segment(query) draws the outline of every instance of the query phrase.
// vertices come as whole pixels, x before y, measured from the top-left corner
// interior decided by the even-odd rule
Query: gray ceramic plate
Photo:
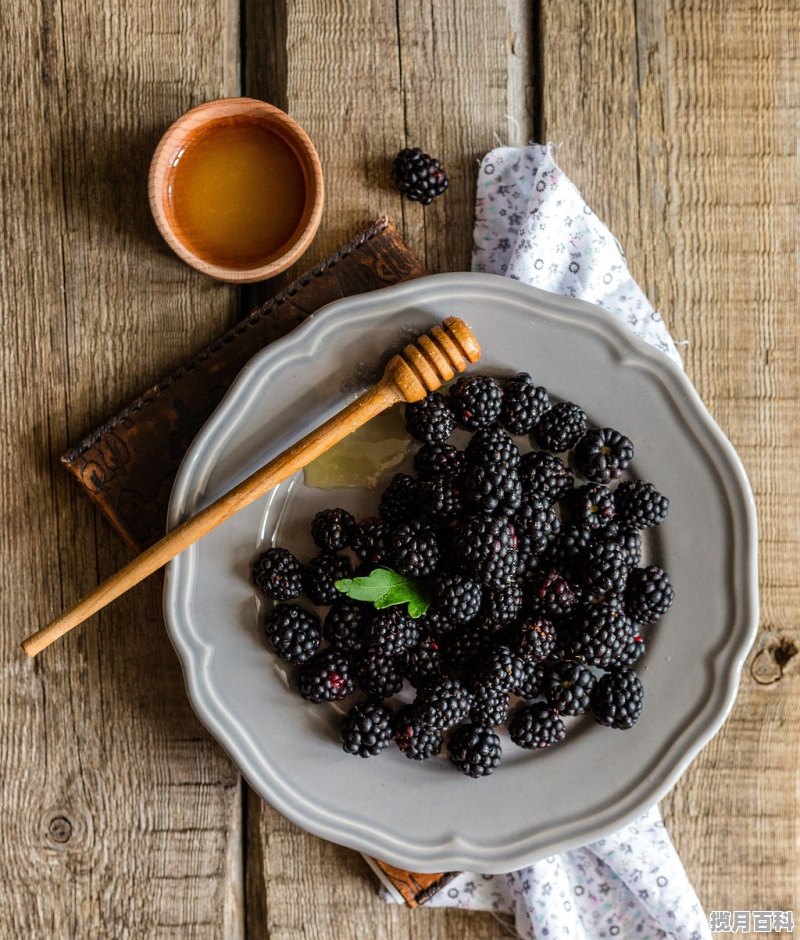
[[[177,477],[170,508],[171,526],[201,508],[351,399],[386,353],[447,315],[460,315],[470,324],[485,350],[480,369],[501,374],[527,370],[556,395],[582,403],[592,422],[622,429],[636,442],[635,472],[671,497],[671,512],[647,551],[669,570],[678,592],[674,608],[653,630],[640,671],[647,695],[643,717],[631,731],[617,732],[580,719],[564,744],[535,754],[507,745],[503,764],[492,777],[476,781],[458,775],[442,757],[418,765],[393,749],[367,762],[342,753],[337,734],[338,707],[308,705],[287,687],[287,677],[259,637],[257,601],[248,580],[248,564],[259,548],[273,541],[312,553],[305,531],[315,510],[340,503],[363,514],[374,509],[376,494],[357,490],[322,492],[306,487],[300,475],[220,527],[169,564],[164,614],[183,667],[189,695],[199,717],[237,763],[254,789],[291,820],[316,834],[417,871],[468,869],[500,873],[607,834],[662,797],[724,720],[734,701],[739,674],[757,625],[756,520],[750,487],[736,454],[681,371],[598,308],[488,275],[451,273],[334,303],[252,360],[193,444]]]

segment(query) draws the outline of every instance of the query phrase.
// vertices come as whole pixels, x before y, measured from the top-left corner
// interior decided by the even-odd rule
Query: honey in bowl
[[[268,262],[279,254],[291,240],[303,217],[307,194],[303,168],[290,144],[272,129],[256,118],[227,118],[203,129],[181,149],[173,163],[168,185],[169,200],[179,236],[189,250],[208,263],[220,267],[246,269]]]

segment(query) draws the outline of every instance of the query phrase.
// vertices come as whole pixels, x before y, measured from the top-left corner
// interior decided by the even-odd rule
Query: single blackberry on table
[[[397,473],[393,477],[381,496],[379,508],[379,514],[381,518],[392,525],[404,522],[418,515],[418,504],[417,481],[405,473]]]
[[[419,761],[428,759],[439,754],[443,745],[443,733],[426,727],[414,718],[412,706],[406,706],[396,713],[393,725],[393,735],[395,742],[400,750],[407,758]]]
[[[588,430],[575,447],[574,454],[575,467],[589,480],[596,483],[606,484],[620,477],[633,458],[634,450],[632,442],[619,432],[611,428],[602,428]]]
[[[392,722],[393,714],[391,708],[382,703],[366,701],[357,703],[349,710],[342,723],[340,732],[345,752],[365,758],[375,756],[388,747],[392,738]]]
[[[545,684],[549,674],[548,667],[541,663],[523,659],[518,685],[513,689],[513,693],[526,700],[536,699],[544,693]]]
[[[389,524],[385,521],[377,517],[369,517],[359,522],[356,526],[352,541],[352,547],[358,558],[373,565],[380,565],[387,561],[386,541],[391,531]]]
[[[467,716],[471,703],[471,695],[458,679],[447,678],[419,690],[412,706],[412,713],[415,719],[425,726],[434,730],[445,731],[457,724]]]
[[[581,584],[588,593],[596,597],[602,597],[609,594],[619,594],[623,591],[628,573],[628,567],[622,547],[616,541],[592,540],[582,553],[580,561]]]
[[[466,467],[466,454],[450,444],[442,443],[423,444],[414,457],[413,463],[420,480],[430,480],[442,476],[459,477]]]
[[[457,729],[452,735],[448,743],[448,752],[451,762],[464,774],[476,779],[492,774],[499,764],[502,754],[500,739],[491,728],[470,724],[465,724]]]
[[[449,183],[447,174],[438,160],[425,153],[419,148],[404,148],[399,151],[392,164],[391,179],[398,190],[409,199],[427,205],[435,198],[445,192]]]
[[[550,705],[563,715],[580,715],[589,710],[590,696],[595,680],[594,675],[583,665],[571,662],[554,663],[547,671],[543,684],[543,691]]]
[[[269,597],[278,601],[286,601],[297,597],[302,592],[302,566],[295,556],[286,549],[276,547],[269,549],[258,556],[251,565],[251,577],[256,587]]]
[[[470,721],[478,726],[487,727],[495,727],[503,724],[507,721],[509,708],[509,692],[489,686],[479,686],[473,689],[473,699],[469,714]]]
[[[488,586],[484,588],[481,606],[481,614],[485,619],[498,624],[508,623],[516,618],[521,611],[523,602],[523,591],[521,585],[513,579],[509,581]]]
[[[348,557],[336,554],[320,553],[311,560],[307,565],[303,580],[305,593],[313,603],[322,606],[331,604],[342,596],[334,586],[337,580],[351,578],[353,573],[352,563]]]
[[[435,579],[433,592],[437,609],[450,622],[465,623],[473,619],[478,613],[481,607],[482,591],[481,585],[463,575],[456,573],[445,573],[440,575]]]
[[[430,634],[422,634],[417,643],[406,651],[403,666],[404,677],[416,688],[436,682],[444,678],[444,669],[440,643]]]
[[[623,525],[640,529],[655,526],[661,524],[667,515],[669,507],[669,499],[659,493],[651,483],[638,480],[634,481],[624,481],[620,483],[614,493],[617,517]]]
[[[463,497],[461,487],[457,477],[449,475],[443,475],[430,480],[421,481],[418,486],[419,505],[422,512],[435,523],[446,523],[455,520],[463,514]]]
[[[521,435],[530,433],[538,420],[551,405],[548,391],[544,387],[535,386],[530,375],[526,373],[520,373],[503,383],[503,401],[500,420],[502,425],[512,434]]]
[[[457,556],[467,574],[484,584],[494,584],[507,582],[516,575],[518,559],[516,530],[511,522],[503,518],[481,515],[476,515],[465,520],[457,529],[455,545]]]
[[[517,709],[508,726],[509,735],[513,743],[524,749],[536,749],[549,747],[563,740],[566,735],[566,729],[562,720],[556,710],[541,703],[529,704]]]
[[[495,423],[487,427],[478,429],[473,435],[465,451],[468,463],[475,465],[503,466],[511,468],[518,467],[521,459],[519,449],[511,437]]]
[[[571,490],[574,484],[574,473],[558,457],[545,451],[531,451],[522,456],[519,469],[524,496],[542,499],[552,504],[561,499]]]
[[[640,623],[653,623],[668,611],[674,601],[674,589],[667,573],[659,566],[649,566],[645,568],[633,568],[628,575],[624,596],[625,609],[634,620]]]
[[[609,727],[620,729],[629,729],[639,720],[643,705],[643,688],[640,680],[632,670],[624,669],[606,673],[597,681],[591,694],[591,709],[596,721]]]
[[[364,644],[364,631],[367,607],[347,598],[340,598],[331,607],[324,620],[322,630],[323,637],[334,647],[344,652],[348,652],[361,649]]]
[[[556,645],[556,633],[555,628],[551,621],[540,615],[530,615],[523,618],[512,627],[508,634],[510,646],[517,650],[521,658],[534,662],[540,662],[546,660],[553,651]]]
[[[474,675],[474,685],[509,693],[523,680],[522,661],[518,652],[503,644],[497,644],[491,651],[476,667]]]
[[[473,375],[460,377],[449,391],[449,400],[459,425],[467,430],[473,431],[494,423],[499,419],[502,405],[502,389],[493,377],[482,375]]]
[[[388,541],[388,555],[393,567],[401,574],[413,578],[426,577],[434,573],[439,563],[440,553],[438,542],[435,534],[427,523],[417,519],[402,523],[393,530]]]
[[[456,422],[455,417],[447,399],[438,392],[432,392],[419,401],[407,404],[405,408],[405,419],[407,432],[416,440],[422,443],[437,443],[444,442],[454,431]]]
[[[403,663],[398,657],[386,654],[375,648],[366,650],[360,657],[357,664],[356,675],[358,685],[362,692],[371,699],[382,699],[387,698],[399,692],[403,685]]]
[[[587,419],[585,414],[579,406],[570,402],[562,402],[554,405],[541,416],[534,427],[534,435],[539,446],[545,450],[555,453],[560,453],[574,447],[587,430]]]
[[[475,511],[485,513],[494,513],[511,516],[520,505],[522,497],[522,489],[518,473],[515,469],[499,462],[498,464],[478,464],[468,467],[463,477],[463,489],[467,501]]]
[[[584,551],[591,541],[591,533],[586,529],[570,524],[562,524],[560,532],[549,548],[547,554],[547,563],[554,568],[572,577]]]
[[[331,508],[317,513],[312,521],[311,530],[312,537],[316,545],[325,552],[336,552],[351,546],[356,530],[356,522],[353,516],[345,510],[340,508]]]
[[[565,647],[566,658],[592,666],[606,668],[622,656],[636,631],[631,621],[620,608],[604,603],[589,605],[583,605],[571,616]]]
[[[534,613],[544,616],[551,621],[559,619],[569,615],[580,599],[576,589],[555,569],[543,569],[535,575],[533,579],[529,581],[526,587],[526,595]]]
[[[531,498],[525,502],[516,510],[513,519],[518,539],[519,569],[521,574],[533,571],[538,561],[545,553],[552,542],[560,532],[561,522],[552,507],[544,500]]]
[[[302,663],[312,658],[319,649],[322,638],[319,618],[315,613],[295,604],[276,604],[266,617],[264,623],[265,634],[272,648],[281,659],[291,663]]]
[[[377,611],[366,622],[364,629],[364,645],[389,656],[395,656],[414,646],[418,642],[420,630],[418,622],[411,618],[398,607],[393,607],[385,610]]]
[[[345,653],[332,649],[328,649],[318,654],[303,664],[299,670],[297,680],[298,691],[302,697],[317,704],[341,699],[353,692],[355,687],[351,672],[351,662]]]
[[[578,526],[594,531],[605,527],[614,519],[615,511],[615,503],[614,494],[606,487],[600,484],[589,483],[572,489],[563,500],[562,504],[569,520]]]
[[[621,527],[616,520],[597,532],[597,537],[607,541],[614,541],[622,548],[626,563],[631,568],[636,567],[641,561],[643,543],[641,533],[638,529]]]

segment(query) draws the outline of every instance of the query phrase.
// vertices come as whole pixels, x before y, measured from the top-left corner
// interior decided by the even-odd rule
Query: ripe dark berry
[[[421,481],[418,486],[419,503],[421,511],[436,523],[445,523],[456,520],[463,514],[463,499],[461,487],[457,477],[449,475],[443,475],[430,480]]]
[[[251,567],[252,580],[256,587],[269,597],[278,601],[286,601],[296,597],[302,592],[302,566],[295,556],[286,549],[276,547],[269,549],[257,557]]]
[[[603,528],[597,533],[597,537],[609,541],[614,541],[622,548],[626,563],[631,568],[636,567],[641,562],[642,548],[642,539],[641,532],[634,528],[623,528],[616,521]]]
[[[563,498],[574,486],[574,473],[558,457],[545,451],[532,451],[522,456],[519,470],[524,496],[545,500],[551,504]]]
[[[622,547],[616,542],[600,540],[592,540],[582,553],[580,562],[581,584],[590,595],[597,597],[603,597],[609,594],[618,594],[623,591],[628,573],[628,567]]]
[[[530,615],[521,619],[509,632],[509,641],[511,646],[516,649],[522,658],[535,662],[540,662],[546,660],[554,650],[556,643],[556,632],[552,622],[540,615]]]
[[[423,443],[436,443],[445,441],[452,433],[455,427],[455,417],[446,398],[439,393],[434,392],[417,402],[407,404],[405,410],[406,427],[409,433],[414,439]]]
[[[541,663],[522,659],[521,677],[518,684],[512,692],[526,700],[536,699],[544,693],[545,685],[549,677],[548,667]]]
[[[335,648],[345,652],[360,650],[364,644],[364,630],[367,610],[366,606],[346,598],[341,598],[333,604],[324,620],[323,627],[323,637]]]
[[[393,525],[401,523],[418,515],[418,506],[417,481],[407,474],[397,473],[393,477],[389,484],[384,491],[380,500],[379,513],[382,519]]]
[[[322,510],[316,514],[312,522],[311,530],[312,538],[317,546],[324,551],[331,552],[337,552],[351,546],[356,529],[356,522],[353,516],[345,510],[340,508]]]
[[[448,753],[451,761],[462,773],[473,778],[478,778],[491,775],[500,763],[502,752],[500,740],[497,734],[489,728],[468,724],[456,729],[448,743]]]
[[[440,642],[430,634],[421,634],[417,644],[406,651],[403,669],[404,675],[415,688],[432,684],[444,678],[444,668]]]
[[[612,428],[589,429],[575,447],[574,456],[575,464],[579,471],[589,480],[596,483],[606,484],[618,478],[630,463],[634,455],[633,443],[626,437]]]
[[[289,663],[302,663],[310,659],[319,649],[322,637],[320,627],[320,619],[316,614],[296,604],[276,604],[264,620],[265,635],[276,654]]]
[[[555,663],[547,671],[543,686],[543,690],[549,703],[563,715],[579,715],[588,711],[591,691],[595,681],[594,675],[585,667],[579,664],[570,662]]]
[[[444,193],[448,186],[448,177],[440,162],[418,148],[404,148],[399,151],[392,165],[391,174],[392,181],[398,190],[409,199],[427,205],[436,197]]]
[[[398,525],[392,532],[388,542],[388,550],[389,558],[396,571],[403,575],[416,578],[425,577],[432,574],[438,566],[440,554],[436,536],[429,526],[420,520],[411,520]]]
[[[559,570],[572,576],[576,567],[580,562],[581,556],[591,540],[591,535],[589,530],[569,524],[562,526],[560,532],[549,549],[547,555],[547,560],[550,565]]]
[[[387,698],[399,692],[403,685],[402,662],[398,657],[384,653],[379,649],[372,648],[366,651],[357,664],[357,679],[360,690],[371,699],[380,699]]]
[[[508,717],[509,703],[509,695],[507,691],[488,686],[478,686],[473,691],[473,700],[469,715],[471,722],[481,727],[494,727],[506,723]]]
[[[318,654],[300,667],[297,680],[298,690],[303,698],[318,704],[324,701],[332,701],[342,699],[354,691],[354,684],[351,674],[351,665],[346,655],[332,648]]]
[[[614,492],[617,516],[622,524],[628,527],[645,528],[661,524],[666,517],[669,507],[669,499],[658,492],[652,484],[642,481],[622,481]]]
[[[519,565],[521,574],[532,571],[538,561],[545,553],[550,545],[560,532],[561,522],[552,507],[545,500],[529,499],[520,506],[514,514],[513,519],[518,538]]]
[[[359,559],[368,562],[373,565],[380,565],[387,561],[386,541],[390,533],[390,527],[388,523],[377,517],[369,517],[358,523],[352,541],[352,547]]]
[[[468,519],[458,527],[456,537],[456,550],[459,561],[463,564],[465,572],[474,579],[485,584],[505,583],[516,575],[518,565],[517,538],[513,524],[502,518],[480,515]]]
[[[552,621],[566,616],[571,612],[578,602],[579,596],[574,587],[568,582],[555,569],[543,569],[527,584],[526,593],[528,600],[536,614],[540,614]]]
[[[549,394],[546,389],[540,386],[535,386],[530,375],[526,373],[519,374],[505,382],[503,388],[504,395],[500,422],[511,434],[520,435],[530,433],[538,420],[551,405]]]
[[[343,555],[321,553],[313,558],[308,564],[304,576],[304,585],[305,593],[314,604],[321,605],[329,605],[342,596],[334,587],[337,580],[351,578],[353,571],[350,559]]]
[[[615,503],[614,494],[605,486],[593,483],[589,483],[575,488],[563,499],[564,510],[571,522],[578,526],[594,531],[605,527],[614,519],[615,511]]]
[[[411,706],[406,706],[396,714],[394,722],[394,739],[398,747],[407,758],[414,760],[424,760],[439,754],[443,745],[443,733],[426,727],[418,722],[415,718]]]
[[[493,424],[488,427],[478,429],[473,436],[465,451],[468,462],[474,465],[486,465],[494,467],[500,465],[510,468],[518,467],[521,459],[518,447],[511,437],[497,425]]]
[[[351,708],[343,720],[341,728],[341,736],[344,751],[364,758],[375,756],[388,747],[391,741],[392,710],[384,704],[366,701],[358,703]]]
[[[633,726],[640,717],[643,705],[643,686],[633,670],[608,671],[597,681],[591,695],[591,709],[595,718],[600,724],[619,729],[627,729]]]
[[[509,693],[520,684],[523,678],[521,656],[506,645],[498,644],[492,650],[476,668],[474,676],[475,685],[494,690]]]
[[[468,430],[476,430],[490,425],[499,419],[502,405],[502,391],[496,380],[488,376],[462,376],[449,391],[449,400],[459,425]]]
[[[473,619],[479,613],[482,597],[481,585],[463,575],[455,573],[442,573],[435,580],[433,593],[437,608],[446,619],[452,622],[465,623]]]
[[[657,566],[650,566],[645,568],[635,568],[629,573],[625,589],[624,601],[626,611],[638,623],[653,623],[668,611],[674,601],[674,590],[668,575],[663,569]]]
[[[523,602],[523,591],[521,585],[515,581],[511,580],[506,582],[484,587],[481,608],[481,615],[488,621],[499,624],[507,623],[515,619],[521,611]]]
[[[477,464],[467,468],[463,478],[463,487],[466,498],[473,510],[487,514],[494,513],[511,516],[519,506],[522,498],[522,489],[518,474],[515,469],[504,464]]]
[[[450,444],[442,443],[433,444],[424,444],[414,457],[414,467],[419,476],[420,480],[430,480],[440,476],[459,477],[466,467],[466,454]]]
[[[521,706],[515,713],[509,725],[509,735],[513,743],[522,748],[529,749],[536,749],[549,747],[563,740],[566,735],[566,729],[556,710],[541,703]]]
[[[636,631],[631,621],[619,607],[604,603],[580,606],[570,620],[568,637],[565,642],[566,658],[592,666],[605,668],[617,661],[623,654]]]
[[[414,646],[419,641],[419,627],[418,622],[408,616],[398,607],[393,607],[385,610],[377,611],[367,622],[364,628],[364,645],[387,656],[395,656]]]
[[[575,445],[585,433],[587,425],[586,415],[580,407],[570,402],[562,402],[554,405],[540,417],[534,429],[534,435],[540,447],[554,453],[560,453],[567,450]]]
[[[445,679],[432,685],[420,689],[413,703],[413,717],[423,725],[434,730],[445,731],[464,719],[467,715],[471,704],[471,695],[457,679]]]

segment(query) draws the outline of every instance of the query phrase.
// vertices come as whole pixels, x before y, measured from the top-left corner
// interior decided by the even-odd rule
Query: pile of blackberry
[[[407,430],[419,446],[413,460],[416,476],[397,472],[381,495],[378,515],[358,521],[340,507],[318,513],[310,528],[319,553],[304,565],[284,548],[270,548],[251,565],[254,585],[275,602],[263,621],[266,637],[275,654],[296,667],[296,688],[309,702],[332,702],[360,692],[341,723],[343,750],[362,757],[374,756],[394,743],[409,760],[427,760],[446,749],[453,766],[474,779],[493,773],[502,759],[501,725],[515,746],[530,750],[551,747],[569,734],[564,719],[589,713],[600,725],[629,729],[640,717],[644,690],[634,668],[645,650],[647,630],[671,607],[674,593],[668,574],[657,565],[642,566],[642,531],[664,522],[670,502],[651,484],[634,478],[618,482],[634,457],[633,443],[616,429],[592,427],[578,404],[555,401],[525,373],[502,382],[488,375],[461,376],[448,390],[406,407]],[[335,587],[337,579],[367,574],[380,565],[417,580],[432,602],[424,616],[412,620],[403,605],[380,610],[342,595]],[[414,688],[413,700],[405,704],[390,701],[406,685]],[[471,435],[461,449],[448,441],[457,428]],[[328,611],[321,613],[297,602],[301,594]]]

